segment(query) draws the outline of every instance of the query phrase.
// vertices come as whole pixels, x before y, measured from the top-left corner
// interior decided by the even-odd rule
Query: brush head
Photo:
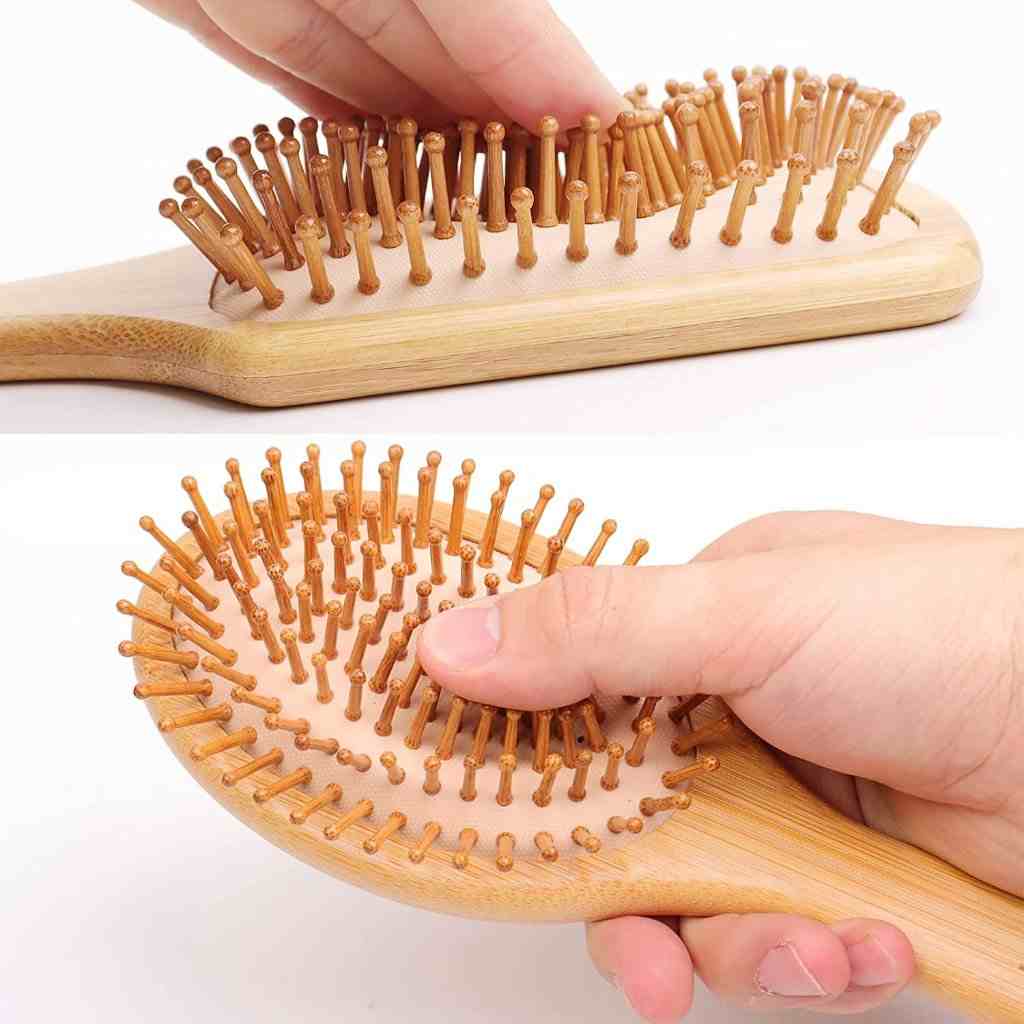
[[[278,452],[261,475],[267,492],[258,513],[245,522],[244,484],[236,461],[229,460],[234,507],[212,520],[225,539],[220,548],[201,524],[202,494],[191,476],[182,484],[197,510],[186,512],[190,535],[173,542],[148,515],[139,523],[167,552],[151,574],[126,561],[122,571],[145,584],[139,604],[119,603],[119,612],[137,617],[136,640],[121,645],[121,654],[137,658],[141,695],[154,703],[163,733],[187,748],[188,757],[236,800],[250,800],[300,843],[339,844],[357,861],[388,851],[390,861],[446,873],[488,862],[503,875],[522,862],[549,863],[618,850],[690,801],[667,800],[719,766],[699,753],[701,742],[728,743],[736,728],[693,733],[691,725],[722,720],[713,702],[593,697],[576,705],[533,712],[474,704],[441,689],[425,675],[415,652],[422,623],[469,602],[537,583],[575,565],[597,563],[616,525],[605,520],[585,559],[570,552],[567,542],[585,508],[579,498],[567,502],[558,532],[547,538],[538,529],[556,489],[546,484],[515,525],[502,518],[514,474],[502,473],[487,516],[466,507],[476,463],[466,459],[451,485],[451,504],[434,499],[440,485],[436,452],[417,473],[418,495],[399,493],[402,447],[393,445],[379,469],[380,491],[364,490],[356,473],[343,474],[337,491],[320,484],[319,461],[302,464],[305,491],[285,497]],[[625,560],[634,565],[648,549],[638,541]],[[468,829],[476,836],[471,853],[461,842]]]

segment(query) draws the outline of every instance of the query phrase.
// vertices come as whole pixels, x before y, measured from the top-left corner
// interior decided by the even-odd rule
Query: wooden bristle
[[[140,699],[146,699],[156,697],[181,696],[193,696],[207,697],[211,696],[213,691],[213,685],[210,680],[191,681],[187,680],[173,680],[173,681],[145,684],[137,684],[133,691],[134,696]]]
[[[365,295],[371,295],[379,291],[381,283],[375,268],[369,234],[371,226],[371,221],[369,216],[365,211],[353,210],[349,217],[349,224],[353,232],[357,258],[359,277],[358,290]]]
[[[894,148],[893,160],[868,212],[860,223],[860,228],[865,234],[874,235],[879,232],[882,219],[895,203],[896,195],[906,175],[908,167],[914,159],[916,148],[912,143],[901,141]]]
[[[819,225],[816,232],[819,239],[828,242],[834,241],[838,236],[838,223],[846,204],[848,193],[855,183],[859,159],[857,152],[853,150],[842,150],[837,157],[837,170],[832,190],[829,195],[823,220]]]
[[[162,531],[150,516],[142,516],[139,521],[140,527],[154,538],[167,553],[171,557],[194,579],[198,579],[202,574],[202,570],[195,560],[190,556],[175,542]]]
[[[296,735],[294,742],[296,748],[302,751],[312,751],[322,753],[332,757],[337,754],[339,747],[339,741],[334,738],[319,738],[311,737],[308,732],[302,732]]]
[[[617,834],[628,832],[632,834],[638,834],[642,832],[644,827],[644,823],[642,818],[636,817],[627,818],[619,816],[614,816],[608,819],[607,826],[608,830],[612,833]]]
[[[279,714],[282,709],[282,703],[278,698],[268,697],[248,691],[239,685],[232,689],[231,696],[233,701],[256,707],[268,714]]]
[[[559,772],[564,765],[563,757],[556,753],[548,755],[544,760],[541,780],[539,785],[532,795],[533,802],[539,807],[546,807],[551,803],[553,788]]]
[[[453,238],[455,234],[451,213],[451,199],[445,167],[446,141],[442,134],[432,131],[423,138],[424,149],[428,155],[430,178],[433,193],[435,225],[433,234],[436,239],[445,240]]]
[[[605,771],[602,776],[601,787],[607,791],[613,791],[619,787],[619,768],[625,752],[621,744],[613,742],[607,745],[607,759]]]
[[[227,787],[232,787],[242,780],[267,768],[280,764],[283,759],[283,751],[279,748],[274,748],[265,754],[252,760],[237,768],[226,772],[221,777],[221,783]]]
[[[578,826],[571,832],[571,838],[576,845],[581,847],[589,853],[597,853],[601,848],[601,841],[587,829],[583,826]]]
[[[453,865],[456,869],[463,870],[468,866],[470,853],[477,844],[479,837],[477,831],[471,828],[465,828],[459,833],[458,849],[453,855]]]
[[[333,299],[335,291],[328,278],[319,239],[319,222],[313,217],[305,215],[296,222],[296,231],[301,241],[305,255],[305,259],[312,287],[310,294],[313,301],[319,304],[325,304]]]
[[[671,244],[677,249],[684,249],[690,246],[695,215],[703,199],[706,186],[710,180],[710,171],[704,161],[694,161],[689,168],[685,194],[679,212],[675,229],[670,237]]]
[[[716,721],[707,724],[687,734],[677,737],[672,744],[672,752],[678,756],[683,756],[699,746],[708,743],[722,740],[732,734],[736,724],[735,718],[729,713]]]
[[[280,646],[266,610],[258,607],[252,616],[264,643],[269,661],[274,665],[284,661],[285,655]]]
[[[639,806],[642,816],[651,817],[659,813],[686,809],[691,805],[692,799],[688,793],[683,793],[661,798],[646,797],[640,801]]]
[[[396,248],[402,244],[402,235],[398,228],[396,213],[396,205],[388,178],[388,152],[380,147],[374,147],[367,151],[366,159],[368,168],[370,169],[373,188],[380,219],[381,229],[380,245],[385,248]]]
[[[391,785],[400,785],[404,782],[405,776],[405,772],[398,763],[396,755],[391,752],[385,752],[380,755],[380,763],[387,773],[388,780]]]
[[[481,248],[478,213],[479,209],[479,201],[475,196],[461,195],[457,203],[462,225],[462,234],[464,250],[463,272],[467,278],[477,278],[485,272],[486,267]]]
[[[713,756],[707,756],[689,766],[679,769],[667,771],[662,776],[662,783],[667,788],[674,788],[686,781],[690,780],[703,774],[707,774],[718,770],[720,766],[720,760]]]
[[[125,657],[132,657],[145,658],[165,663],[183,666],[190,669],[195,669],[199,663],[199,655],[194,652],[180,652],[168,647],[162,647],[151,644],[138,644],[128,641],[122,641],[118,648],[120,654]]]
[[[458,192],[460,196],[476,198],[475,186],[477,155],[477,136],[479,132],[479,124],[471,119],[464,119],[457,124],[460,141],[460,152]],[[460,220],[462,215],[460,210],[459,215]]]
[[[406,826],[407,818],[405,814],[394,810],[388,817],[382,826],[369,838],[364,841],[363,848],[365,852],[372,855],[378,852],[385,841]]]
[[[271,731],[283,730],[297,736],[309,733],[311,725],[307,718],[285,718],[273,712],[264,717],[264,725]]]
[[[535,225],[540,228],[551,228],[558,225],[558,179],[556,141],[559,130],[559,122],[552,116],[545,116],[540,122],[538,133],[540,137],[539,146],[539,174]]]
[[[159,203],[159,211],[162,217],[172,222],[203,255],[210,263],[216,271],[223,273],[229,269],[227,263],[222,263],[215,248],[201,231],[186,219],[181,210],[178,203],[174,199],[166,198]]]
[[[721,241],[728,246],[737,246],[742,239],[742,230],[744,221],[759,173],[758,164],[751,160],[744,160],[737,166],[737,180],[726,224],[720,234]]]
[[[230,666],[236,663],[238,656],[238,652],[221,645],[204,633],[200,632],[190,625],[178,625],[176,631],[178,637],[197,646],[223,663]]]
[[[370,690],[378,694],[387,692],[391,673],[400,654],[404,649],[407,642],[404,633],[396,632],[389,635],[387,648],[370,682]]]
[[[506,231],[509,225],[506,213],[506,195],[504,165],[504,143],[506,135],[506,128],[501,122],[491,122],[485,127],[484,134],[486,149],[485,175],[487,200],[486,213],[486,227],[488,232],[498,233]]]
[[[421,837],[415,847],[409,851],[409,860],[415,864],[422,863],[428,851],[441,834],[442,826],[437,822],[428,822],[424,827]]]
[[[337,752],[336,758],[339,764],[346,767],[351,767],[356,771],[362,773],[369,771],[372,766],[372,760],[368,755],[362,754],[355,754],[351,750],[343,748]]]
[[[589,195],[588,185],[580,180],[574,180],[567,184],[565,193],[569,207],[569,215],[570,235],[566,255],[571,262],[582,262],[588,258],[589,250],[586,241],[586,205]]]
[[[327,806],[340,802],[342,795],[342,787],[333,783],[328,785],[316,796],[307,801],[302,808],[291,811],[289,816],[292,824],[298,825],[305,824],[311,815]]]
[[[798,207],[802,198],[803,185],[809,166],[806,156],[797,153],[788,160],[788,177],[778,219],[772,231],[772,238],[780,245],[788,244],[793,238],[793,225]]]
[[[453,755],[455,742],[461,727],[462,718],[466,705],[466,700],[454,694],[449,708],[449,712],[442,735],[435,752],[443,760],[449,760]]]
[[[581,750],[575,756],[575,772],[573,781],[568,791],[568,796],[571,801],[578,802],[584,800],[586,796],[586,790],[588,777],[593,758],[593,754],[588,750]]]
[[[422,744],[423,734],[427,724],[432,719],[440,694],[440,688],[431,683],[424,692],[409,732],[405,738],[405,745],[410,749],[418,749]]]
[[[496,865],[499,871],[504,872],[511,871],[514,864],[513,855],[516,844],[515,836],[510,833],[506,832],[499,835],[496,842],[497,848]]]
[[[135,617],[146,623],[171,634],[175,634],[179,624],[167,617],[146,609],[140,608],[128,601],[121,599],[116,604],[117,610],[123,614]]]
[[[654,718],[646,717],[638,722],[634,743],[625,758],[627,764],[633,767],[638,767],[643,764],[648,743],[655,733],[656,725]]]
[[[410,281],[417,286],[424,286],[430,283],[432,276],[422,238],[420,222],[422,218],[418,203],[406,201],[399,206],[399,217],[405,229],[410,265]]]
[[[327,156],[317,155],[311,159],[310,166],[326,222],[330,240],[329,254],[332,258],[339,259],[348,256],[352,250],[346,235],[344,221],[338,202],[332,179],[331,163]]]
[[[639,248],[636,233],[636,222],[638,214],[638,205],[642,187],[642,180],[638,172],[628,171],[621,176],[619,188],[621,195],[619,207],[621,211],[619,233],[616,243],[616,251],[621,255],[626,256],[634,254]]]
[[[241,672],[212,657],[203,657],[201,665],[205,671],[224,679],[236,686],[240,686],[247,690],[254,690],[257,685],[256,677],[250,674]]]
[[[166,733],[193,726],[213,722],[226,722],[233,716],[233,708],[228,704],[224,703],[216,706],[210,707],[176,716],[163,716],[157,724],[160,731]]]
[[[542,858],[545,862],[554,863],[559,859],[559,852],[551,834],[547,832],[538,832],[534,837],[534,843]]]
[[[330,840],[335,840],[346,830],[358,822],[371,816],[374,810],[374,803],[370,800],[362,799],[338,820],[331,823],[324,828],[324,836]]]
[[[226,182],[246,222],[247,230],[238,225],[249,240],[257,242],[265,257],[276,255],[280,250],[280,245],[257,208],[244,184],[238,176],[236,162],[228,158],[222,158],[215,166],[216,174]]]

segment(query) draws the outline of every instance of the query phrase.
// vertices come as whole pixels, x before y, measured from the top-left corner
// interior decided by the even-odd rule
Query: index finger
[[[512,5],[502,0],[480,0],[469,9],[445,0],[414,0],[456,64],[469,74],[510,118],[533,130],[545,115],[554,115],[563,126],[578,125],[585,114],[596,114],[604,125],[609,125],[627,104],[593,62],[571,31],[561,22],[546,0],[520,0]]]

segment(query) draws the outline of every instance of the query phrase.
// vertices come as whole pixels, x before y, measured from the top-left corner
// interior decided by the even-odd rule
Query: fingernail
[[[886,949],[872,934],[846,950],[851,968],[851,980],[854,985],[865,988],[883,987],[897,983],[900,979],[896,963]]]
[[[756,975],[756,985],[763,994],[790,998],[805,997],[824,997],[827,993],[804,963],[794,947],[788,943],[772,949],[761,962]]]
[[[494,658],[497,652],[500,639],[500,613],[496,604],[483,606],[470,606],[454,609],[432,618],[425,627],[423,641],[428,647],[433,661],[440,661],[454,672],[481,667]]]

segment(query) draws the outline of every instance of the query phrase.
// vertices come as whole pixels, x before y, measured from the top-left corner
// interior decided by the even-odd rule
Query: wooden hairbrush
[[[534,135],[519,125],[461,123],[431,132],[407,118],[368,117],[358,124],[282,119],[279,139],[263,124],[231,143],[232,158],[215,146],[174,183],[180,199],[164,199],[159,211],[188,237],[188,247],[108,267],[0,288],[0,379],[89,378],[144,380],[180,385],[263,406],[290,405],[916,326],[949,318],[964,310],[980,286],[981,262],[971,230],[948,204],[905,180],[940,119],[936,113],[918,113],[883,176],[869,170],[906,103],[837,74],[827,79],[757,67],[733,69],[738,107],[734,117],[716,72],[705,72],[705,87],[668,82],[665,103],[650,107],[643,86],[626,95],[633,105],[610,127],[589,116],[563,134],[555,118],[544,118]]]
[[[607,520],[582,559],[567,546],[584,504],[573,498],[550,538],[539,529],[555,488],[545,485],[515,523],[503,519],[515,473],[502,472],[485,516],[468,507],[476,465],[468,459],[457,468],[449,504],[434,499],[442,457],[433,451],[418,470],[416,495],[401,494],[403,449],[395,444],[378,467],[379,489],[364,491],[365,445],[358,441],[340,468],[338,491],[324,489],[319,449],[311,444],[300,468],[303,491],[287,496],[280,451],[270,448],[259,500],[251,501],[236,459],[227,461],[229,511],[214,517],[191,476],[181,482],[193,505],[181,518],[189,532],[175,542],[148,516],[139,522],[164,548],[158,564],[148,572],[127,561],[121,570],[144,584],[136,604],[119,601],[118,610],[134,618],[132,638],[119,648],[136,663],[136,688],[173,752],[211,795],[265,838],[317,868],[372,891],[432,910],[500,920],[572,921],[626,914],[689,915],[767,911],[794,912],[831,922],[860,916],[891,921],[906,931],[918,953],[921,983],[950,1004],[993,1021],[1020,1021],[1024,1012],[1024,902],[975,880],[932,856],[851,822],[807,792],[717,699],[601,699],[535,713],[470,704],[424,677],[416,652],[418,625],[460,603],[536,582],[569,566],[597,564],[617,526]],[[634,566],[649,548],[637,540],[624,560]]]

